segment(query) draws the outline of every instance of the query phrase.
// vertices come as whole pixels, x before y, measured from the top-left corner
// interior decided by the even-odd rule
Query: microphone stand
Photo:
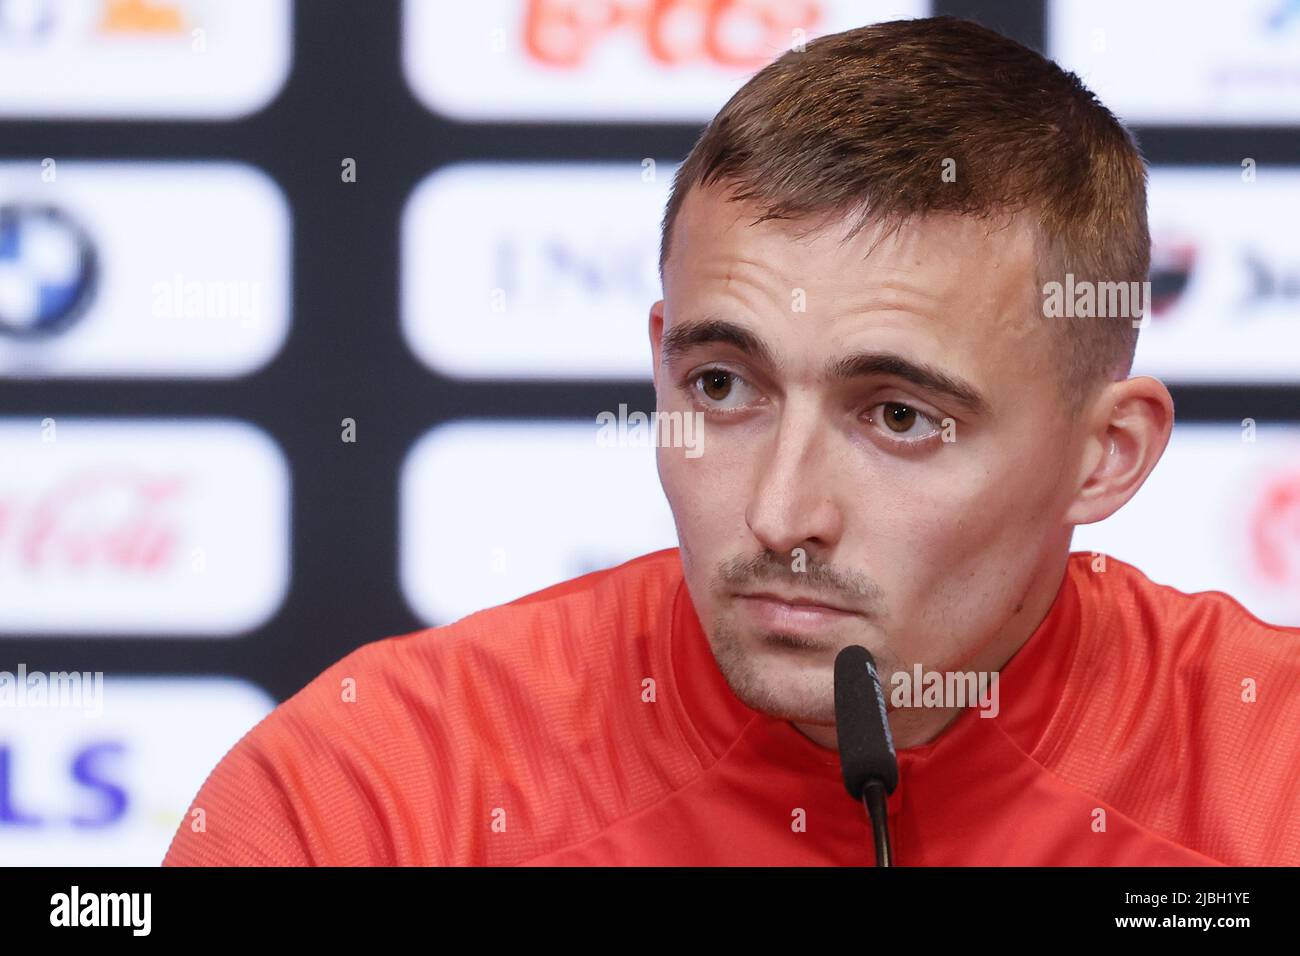
[[[892,865],[892,848],[888,828],[887,794],[884,784],[876,779],[871,779],[864,787],[862,793],[862,801],[871,822],[874,841],[876,862],[877,867],[887,867]]]

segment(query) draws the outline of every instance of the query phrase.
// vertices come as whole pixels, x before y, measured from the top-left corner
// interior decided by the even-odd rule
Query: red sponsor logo
[[[524,45],[531,59],[550,66],[571,68],[582,66],[601,43],[615,34],[628,33],[640,38],[650,59],[662,65],[708,64],[727,68],[758,69],[792,46],[797,35],[809,38],[821,19],[822,4],[813,0],[528,0],[524,23]]]
[[[1271,477],[1266,483],[1255,508],[1251,522],[1251,542],[1257,571],[1265,580],[1282,587],[1290,587],[1300,594],[1300,470]]]
[[[1153,241],[1149,274],[1151,285],[1151,310],[1153,316],[1163,316],[1174,308],[1181,299],[1190,283],[1197,263],[1198,251],[1194,241],[1171,237],[1159,237]]]
[[[133,469],[100,467],[69,476],[35,497],[0,493],[0,564],[31,571],[78,571],[155,572],[177,563],[181,534],[175,508],[187,484],[187,479],[146,474]]]

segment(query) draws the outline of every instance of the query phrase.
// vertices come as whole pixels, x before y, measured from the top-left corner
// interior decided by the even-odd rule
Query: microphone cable
[[[892,866],[892,848],[888,828],[887,794],[882,783],[873,779],[863,788],[862,801],[872,825],[876,862],[877,867]]]

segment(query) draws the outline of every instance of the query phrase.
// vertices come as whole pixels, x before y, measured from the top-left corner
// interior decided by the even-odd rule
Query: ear
[[[1163,383],[1148,375],[1108,384],[1090,405],[1081,468],[1079,489],[1064,518],[1071,525],[1088,524],[1102,520],[1114,513],[1134,496],[1164,453],[1173,427],[1174,411],[1172,398]]]
[[[653,380],[657,392],[659,383],[661,344],[664,322],[664,302],[661,298],[651,306],[649,316],[649,332],[652,355]]]

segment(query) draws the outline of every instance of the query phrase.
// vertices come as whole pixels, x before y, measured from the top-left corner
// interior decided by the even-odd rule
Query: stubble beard
[[[776,718],[818,724],[834,724],[833,673],[830,667],[795,664],[797,653],[792,653],[788,670],[782,673],[779,662],[772,659],[772,653],[752,649],[733,626],[722,618],[714,622],[708,639],[718,665],[732,691],[747,707]],[[806,646],[806,642],[794,636],[773,634],[771,638],[792,647]]]

